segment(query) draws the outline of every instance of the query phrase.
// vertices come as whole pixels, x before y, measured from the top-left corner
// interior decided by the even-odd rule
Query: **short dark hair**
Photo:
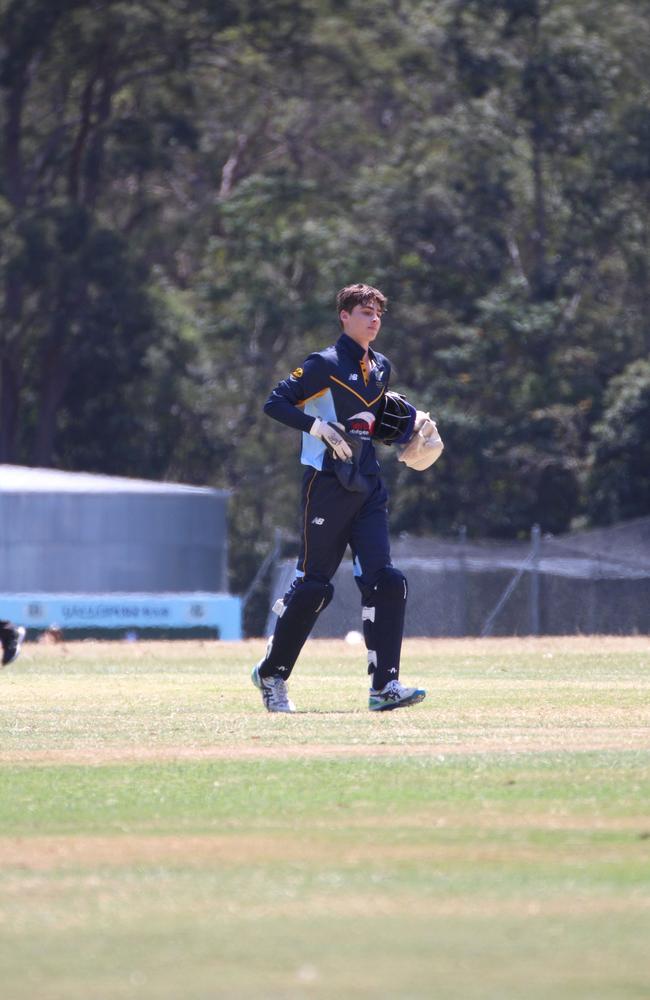
[[[341,311],[351,312],[356,305],[370,305],[375,304],[379,309],[380,313],[387,311],[388,299],[378,288],[362,283],[357,283],[346,286],[339,291],[336,297],[337,316],[340,320]]]

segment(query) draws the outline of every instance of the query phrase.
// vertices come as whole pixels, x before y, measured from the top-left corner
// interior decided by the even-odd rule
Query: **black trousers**
[[[373,675],[373,686],[381,688],[390,680],[398,678],[407,589],[406,581],[402,574],[391,566],[388,528],[387,493],[379,477],[367,477],[368,490],[364,493],[347,490],[333,473],[320,472],[310,467],[304,475],[302,494],[302,539],[295,580],[276,609],[279,616],[265,659],[259,666],[260,676],[289,676],[304,644],[320,612],[332,599],[333,589],[330,583],[349,545],[353,552],[355,579],[362,594],[364,638],[368,652],[368,672]]]
[[[297,565],[298,574],[321,583],[329,582],[338,568],[349,544],[352,550],[355,576],[361,589],[374,586],[381,570],[391,565],[388,526],[387,492],[379,476],[368,477],[369,491],[365,494],[350,491],[345,489],[334,474],[308,468],[303,478],[301,520],[301,547]]]

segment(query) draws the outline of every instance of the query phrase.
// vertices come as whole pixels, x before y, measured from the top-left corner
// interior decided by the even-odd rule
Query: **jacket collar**
[[[336,346],[350,356],[357,362],[361,360],[364,356],[365,352],[362,346],[360,345],[346,334],[342,333],[337,341]],[[370,347],[368,351],[370,360],[374,360],[375,355]]]

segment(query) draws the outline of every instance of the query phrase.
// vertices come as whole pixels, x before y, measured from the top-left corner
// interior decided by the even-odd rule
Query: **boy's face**
[[[381,327],[382,317],[381,307],[374,302],[363,305],[357,305],[349,312],[343,309],[340,313],[340,319],[344,332],[352,339],[358,343],[366,346],[375,339]]]

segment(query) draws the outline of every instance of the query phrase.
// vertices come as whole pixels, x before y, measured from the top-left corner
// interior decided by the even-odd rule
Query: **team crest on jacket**
[[[349,435],[366,440],[370,439],[374,430],[375,422],[375,417],[370,411],[362,411],[348,418],[346,422],[346,430]]]
[[[301,378],[304,372],[302,367],[298,367],[292,371],[291,376],[293,378],[297,379]]]

